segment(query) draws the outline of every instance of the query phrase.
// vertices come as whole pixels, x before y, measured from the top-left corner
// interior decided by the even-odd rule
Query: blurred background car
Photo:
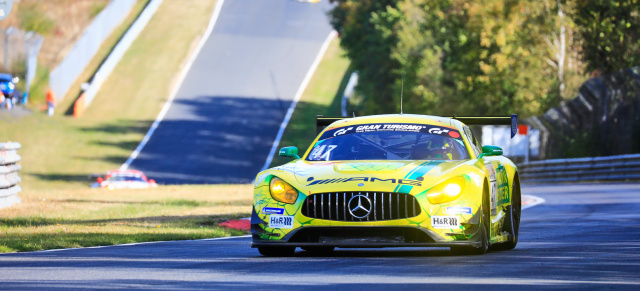
[[[91,185],[92,188],[106,188],[110,190],[130,188],[128,189],[143,189],[157,186],[156,182],[152,179],[148,179],[146,175],[140,171],[134,170],[115,170],[111,171],[108,171],[105,177],[97,177],[96,182]]]
[[[12,106],[18,103],[18,99],[20,98],[20,92],[16,88],[15,84],[19,82],[19,77],[14,77],[8,73],[0,73],[0,90],[5,97],[5,102],[9,102],[9,106]]]

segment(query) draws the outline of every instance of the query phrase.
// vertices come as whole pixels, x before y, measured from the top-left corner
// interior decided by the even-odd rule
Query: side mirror
[[[478,160],[479,159],[485,156],[498,156],[503,154],[503,149],[497,146],[487,145],[488,146],[483,146],[482,149],[483,152],[478,156]]]
[[[19,77],[15,77],[12,79],[12,83],[17,84],[19,81],[20,80]]]
[[[102,177],[98,177],[96,180],[97,182],[101,184],[104,180]]]
[[[283,147],[279,152],[279,156],[283,157],[287,157],[296,159],[300,159],[300,157],[298,155],[298,148],[294,146],[291,146],[287,147]]]

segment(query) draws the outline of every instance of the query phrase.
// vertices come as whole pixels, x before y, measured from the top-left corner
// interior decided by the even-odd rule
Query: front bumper
[[[474,215],[464,224],[464,231],[445,233],[444,237],[433,230],[415,225],[354,225],[353,223],[341,225],[309,225],[295,228],[287,232],[276,232],[265,227],[269,224],[261,219],[254,209],[251,220],[252,247],[273,246],[290,246],[301,247],[322,246],[348,248],[372,248],[395,247],[441,247],[466,246],[481,247],[481,242],[478,235],[480,228],[479,215]]]
[[[349,248],[373,248],[396,247],[440,247],[467,246],[480,247],[481,243],[477,236],[461,241],[453,241],[443,239],[438,235],[430,230],[419,227],[393,226],[329,227],[305,227],[294,230],[287,235],[278,240],[265,240],[260,238],[259,234],[258,226],[252,226],[253,239],[252,244],[252,248],[267,246],[292,246],[299,247],[322,246]]]

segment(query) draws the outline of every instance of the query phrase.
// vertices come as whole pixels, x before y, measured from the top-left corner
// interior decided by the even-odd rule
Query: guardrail
[[[164,0],[151,0],[128,30],[115,46],[111,52],[95,73],[89,86],[84,93],[84,96],[80,97],[78,107],[83,107],[78,109],[82,112],[90,104],[100,89],[102,85],[129,48],[153,16]],[[74,116],[78,117],[82,113],[77,113],[74,107]]]
[[[106,38],[110,36],[113,31],[127,16],[135,4],[136,0],[113,0],[95,17],[91,23],[82,33],[71,49],[57,67],[53,69],[49,75],[49,87],[53,90],[56,101],[63,99],[72,85],[81,74],[97,52]]]
[[[20,202],[20,199],[17,194],[21,191],[21,187],[17,184],[22,180],[18,175],[18,171],[21,170],[21,166],[16,163],[22,159],[17,153],[17,150],[22,146],[16,142],[8,142],[6,143],[0,143],[0,209]]]
[[[614,156],[549,160],[537,161],[518,165],[520,176],[523,182],[553,182],[576,181],[611,180],[627,180],[640,179],[640,154],[631,154]]]

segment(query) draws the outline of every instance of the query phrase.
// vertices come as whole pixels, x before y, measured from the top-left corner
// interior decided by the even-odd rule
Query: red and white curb
[[[546,201],[543,198],[531,195],[522,195],[522,200],[521,204],[522,206],[522,210],[533,207],[540,204],[544,203]]]
[[[243,219],[230,220],[219,224],[219,226],[224,227],[230,229],[235,229],[239,230],[248,231],[250,230],[250,218],[241,218]]]

